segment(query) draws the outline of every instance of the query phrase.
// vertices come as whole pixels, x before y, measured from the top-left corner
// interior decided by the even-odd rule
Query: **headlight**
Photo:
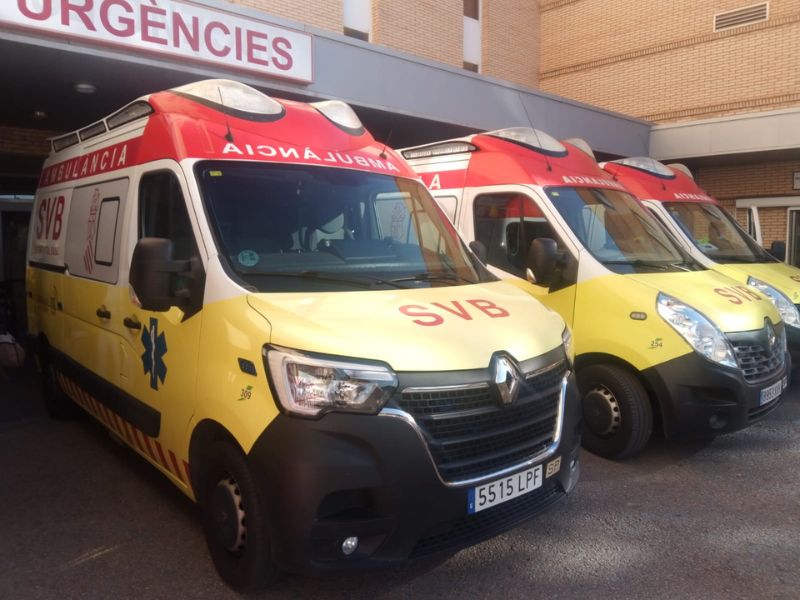
[[[659,293],[657,300],[657,310],[660,316],[676,330],[699,354],[712,361],[730,367],[738,367],[732,347],[722,332],[707,318],[697,310],[669,295]]]
[[[562,332],[562,341],[564,348],[564,350],[570,365],[574,365],[574,360],[575,356],[573,344],[572,335],[570,330],[567,325]]]
[[[264,350],[265,357],[274,391],[280,403],[286,411],[297,415],[313,417],[332,411],[376,414],[398,387],[397,377],[388,366],[380,363],[357,362],[346,359],[324,358],[315,355],[268,345]]]
[[[764,282],[753,277],[748,277],[747,284],[757,289],[769,297],[775,305],[784,323],[793,327],[800,327],[800,314],[795,306],[786,295],[775,288]]]

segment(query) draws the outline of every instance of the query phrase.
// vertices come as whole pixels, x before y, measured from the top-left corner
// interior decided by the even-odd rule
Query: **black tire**
[[[197,496],[201,512],[203,527],[210,555],[219,575],[229,586],[238,591],[250,591],[264,588],[277,579],[279,573],[272,558],[271,546],[262,491],[255,484],[253,475],[241,450],[229,442],[216,442],[203,451],[200,461]]]
[[[52,419],[59,420],[67,420],[72,419],[80,415],[80,408],[64,392],[58,382],[56,375],[56,371],[50,360],[45,359],[41,361],[42,369],[42,396],[45,409],[47,413]]]
[[[591,452],[604,457],[618,459],[629,457],[638,453],[644,448],[652,433],[653,419],[652,409],[648,395],[641,383],[633,374],[621,367],[613,365],[592,365],[580,371],[577,375],[583,410],[583,428],[582,445]]]

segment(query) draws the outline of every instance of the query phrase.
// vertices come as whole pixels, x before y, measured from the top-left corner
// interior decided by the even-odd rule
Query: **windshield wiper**
[[[297,278],[310,280],[327,281],[339,283],[345,283],[364,288],[371,289],[377,286],[384,285],[397,288],[402,288],[405,286],[396,285],[394,280],[385,280],[380,278],[362,277],[352,277],[317,271],[306,270],[298,272],[264,271],[249,273],[249,275],[255,276],[278,277]]]
[[[388,283],[398,283],[408,281],[445,281],[454,282],[458,281],[470,284],[476,284],[478,282],[462,277],[455,273],[451,272],[422,272],[414,275],[396,278],[389,280]]]
[[[646,268],[650,268],[663,271],[668,271],[670,267],[674,267],[674,264],[657,263],[641,259],[633,259],[631,260],[603,260],[601,264],[612,265],[626,265],[634,267]]]
[[[728,255],[721,255],[707,254],[711,259],[717,262],[723,261],[733,263],[738,263],[751,264],[755,263],[764,262],[756,257],[751,256],[747,257],[746,256]]]

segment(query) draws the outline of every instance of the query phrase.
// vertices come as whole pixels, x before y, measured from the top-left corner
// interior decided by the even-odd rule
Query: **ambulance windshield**
[[[304,165],[227,162],[199,162],[195,169],[204,203],[221,255],[242,283],[255,291],[329,291],[426,287],[461,285],[491,280],[491,276],[470,253],[423,186],[416,181],[363,171]]]
[[[717,205],[707,202],[672,202],[663,204],[669,214],[692,242],[707,256],[714,261],[724,263],[749,263],[774,262],[775,260],[752,239],[741,230],[730,215]]]
[[[683,253],[653,217],[642,208],[632,196],[616,190],[562,187],[552,187],[545,190],[553,205],[585,248],[599,261],[616,273],[692,270],[700,267]]]

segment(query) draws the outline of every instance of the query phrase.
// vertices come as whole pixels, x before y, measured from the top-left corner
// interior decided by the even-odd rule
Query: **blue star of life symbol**
[[[158,382],[164,383],[167,372],[167,367],[163,359],[167,351],[167,346],[164,332],[158,333],[158,320],[151,317],[149,328],[143,329],[141,338],[145,351],[141,356],[145,374],[150,374],[150,385],[152,389],[158,390]]]

